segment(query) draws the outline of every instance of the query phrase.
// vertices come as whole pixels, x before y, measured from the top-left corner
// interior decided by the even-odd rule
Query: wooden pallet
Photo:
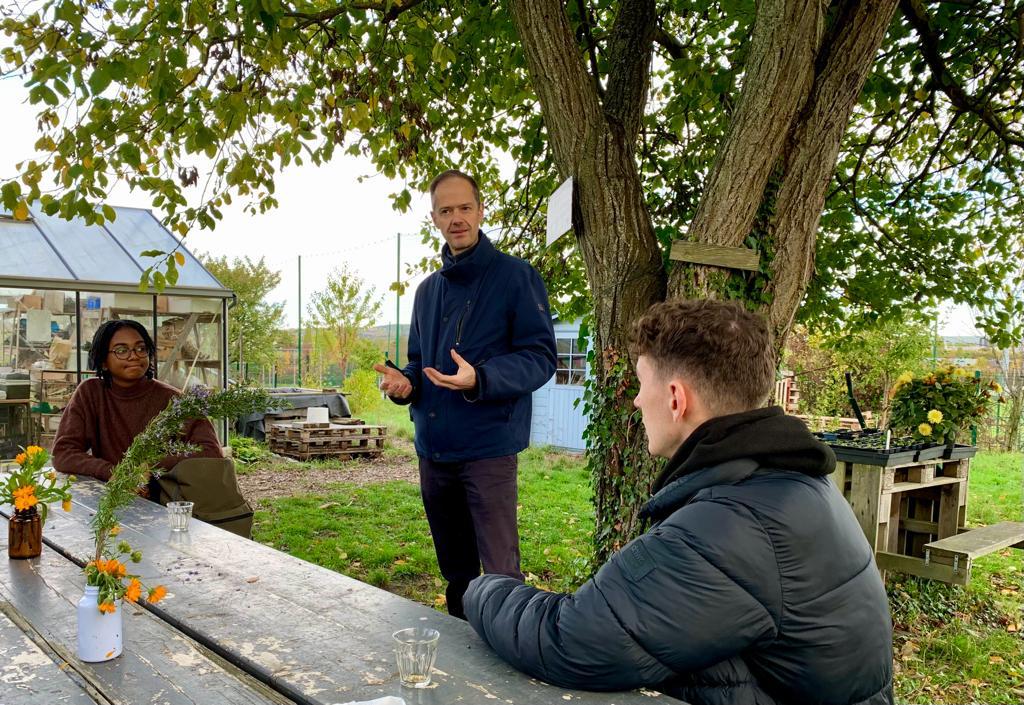
[[[306,460],[316,457],[339,457],[365,455],[376,457],[382,453],[387,435],[387,427],[362,424],[331,424],[326,428],[321,428],[319,424],[286,423],[271,425],[269,443],[271,452],[299,459]]]
[[[979,529],[967,529],[966,522],[970,458],[948,460],[937,459],[887,467],[840,462],[831,478],[849,502],[869,542],[875,550],[876,563],[881,572],[895,571],[960,585],[968,585],[973,561],[976,557],[1007,547],[1024,548],[1024,522],[1007,522]]]
[[[366,425],[342,425],[332,424],[322,428],[306,426],[300,426],[296,424],[276,424],[272,427],[270,436],[271,440],[291,440],[307,442],[336,439],[347,439],[369,437],[386,436],[386,427]]]
[[[304,451],[296,449],[272,449],[272,452],[283,456],[305,461],[312,460],[319,458],[352,458],[359,457],[376,458],[381,456],[384,451],[380,448],[352,448],[344,450],[330,449],[321,449],[311,448]]]

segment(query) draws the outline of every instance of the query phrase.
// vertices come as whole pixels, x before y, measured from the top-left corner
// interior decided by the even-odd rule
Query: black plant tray
[[[955,460],[974,457],[977,452],[977,446],[962,445],[957,445],[951,449],[944,448],[945,452],[942,457],[945,459]]]
[[[921,450],[914,448],[895,448],[888,450],[880,450],[850,447],[838,445],[830,445],[839,461],[886,467],[908,464],[914,462]],[[943,447],[939,446],[940,452]]]
[[[866,430],[855,431],[847,429],[841,429],[834,431],[830,431],[814,432],[813,435],[820,440],[829,444],[842,445],[844,441],[861,439],[873,437],[880,437],[882,432],[877,429],[871,428]]]
[[[921,462],[931,460],[937,460],[941,458],[946,450],[945,445],[932,445],[918,451],[915,460]]]

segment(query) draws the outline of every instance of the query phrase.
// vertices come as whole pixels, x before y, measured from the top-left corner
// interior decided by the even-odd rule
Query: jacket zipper
[[[462,313],[457,321],[455,341],[455,347],[459,346],[461,342],[462,330],[465,319],[469,311],[471,301],[467,301]]]

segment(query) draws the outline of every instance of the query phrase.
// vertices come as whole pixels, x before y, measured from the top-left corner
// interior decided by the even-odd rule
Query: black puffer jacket
[[[677,452],[655,484],[656,493],[644,510],[654,526],[619,552],[573,596],[543,592],[506,576],[484,575],[472,583],[464,599],[468,620],[485,641],[516,668],[556,685],[592,690],[617,690],[648,686],[698,705],[801,703],[882,705],[892,703],[892,630],[886,595],[870,549],[849,506],[827,477],[836,463],[831,451],[812,437],[800,421],[774,407],[713,419],[698,428]]]

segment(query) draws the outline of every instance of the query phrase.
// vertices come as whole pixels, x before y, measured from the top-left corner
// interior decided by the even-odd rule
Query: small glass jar
[[[40,556],[42,548],[42,523],[37,508],[33,506],[26,510],[16,511],[9,520],[8,549],[9,559],[26,559]]]

